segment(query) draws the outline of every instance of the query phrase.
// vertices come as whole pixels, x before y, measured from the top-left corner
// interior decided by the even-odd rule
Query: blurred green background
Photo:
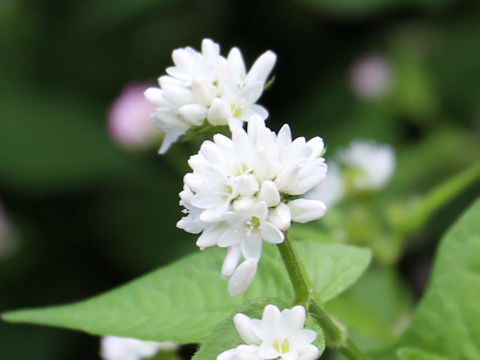
[[[284,122],[290,123],[296,136],[323,136],[330,154],[357,138],[372,139],[395,146],[398,156],[398,170],[384,198],[405,199],[405,194],[420,194],[477,160],[480,153],[480,3],[473,0],[279,0],[275,1],[179,0],[0,0],[0,195],[16,246],[8,256],[0,257],[0,310],[68,302],[88,297],[132,279],[195,249],[195,238],[174,227],[181,215],[177,197],[182,185],[182,176],[168,160],[157,155],[155,147],[141,152],[124,149],[112,140],[107,129],[108,108],[128,82],[153,82],[171,63],[171,50],[188,45],[198,49],[203,38],[210,37],[221,45],[224,56],[232,46],[240,47],[249,66],[264,50],[271,49],[278,54],[274,84],[259,101],[270,111],[269,126],[277,131]],[[98,339],[84,334],[54,329],[0,323],[0,359],[98,359]],[[478,183],[434,217],[401,261],[402,277],[411,283],[417,276],[415,266],[427,266],[438,237],[480,191]],[[380,69],[367,70],[388,77],[381,92],[373,95],[352,83],[355,71],[370,59],[382,59]],[[413,293],[418,295],[423,287],[413,282]]]

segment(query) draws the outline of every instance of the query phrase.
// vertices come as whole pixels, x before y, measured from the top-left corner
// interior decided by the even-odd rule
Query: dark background
[[[278,54],[274,84],[259,102],[270,110],[269,126],[276,130],[287,121],[296,135],[323,136],[331,153],[356,138],[374,139],[395,146],[403,165],[391,194],[421,193],[478,159],[480,119],[480,2],[457,0],[320,0],[238,1],[216,0],[0,0],[0,197],[8,217],[17,249],[0,260],[0,311],[68,302],[88,297],[132,279],[195,249],[194,238],[174,227],[181,215],[177,197],[182,185],[182,175],[153,149],[132,152],[119,146],[108,135],[106,120],[109,106],[128,82],[153,81],[171,64],[171,50],[189,45],[198,49],[203,38],[210,37],[221,45],[224,56],[232,46],[240,47],[249,66],[264,50],[271,49]],[[98,339],[84,334],[55,329],[0,323],[0,359],[97,359]],[[477,185],[440,212],[422,233],[421,245],[411,247],[402,261],[403,276],[412,282],[418,275],[415,265],[427,267],[439,235],[480,191]],[[379,99],[365,99],[352,92],[349,79],[351,67],[360,57],[373,53],[380,54],[390,61],[394,78],[389,93]],[[418,295],[423,287],[413,282]]]

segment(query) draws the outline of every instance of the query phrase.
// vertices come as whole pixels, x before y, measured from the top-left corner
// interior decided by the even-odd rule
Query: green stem
[[[278,245],[278,248],[283,261],[294,289],[296,303],[301,304],[308,308],[312,297],[312,295],[307,284],[306,275],[305,277],[306,272],[303,268],[303,264],[299,260],[299,258],[290,240],[286,237],[284,242]]]
[[[347,338],[345,327],[328,314],[323,307],[320,300],[316,298],[312,284],[296,251],[291,240],[286,237],[285,241],[277,246],[278,248],[293,287],[295,295],[295,302],[304,305],[306,309],[320,325],[323,331],[328,345],[339,350],[350,360],[367,360],[366,356],[362,354],[356,345],[351,340]]]
[[[453,176],[437,186],[427,194],[423,198],[415,207],[404,221],[394,227],[395,236],[394,241],[391,245],[392,253],[390,261],[392,263],[396,262],[403,252],[409,237],[413,234],[421,229],[431,218],[436,212],[461,193],[473,184],[480,179],[480,161],[477,161],[461,172]]]
[[[448,179],[436,187],[424,197],[424,198],[416,207],[405,222],[403,226],[400,230],[400,233],[405,237],[420,229],[430,218],[437,211],[480,178],[480,161],[477,161],[469,167],[458,174]]]

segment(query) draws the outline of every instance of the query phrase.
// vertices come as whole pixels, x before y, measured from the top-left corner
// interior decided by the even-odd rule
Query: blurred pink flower
[[[371,53],[363,56],[356,60],[353,64],[350,71],[350,80],[352,91],[361,98],[368,99],[378,99],[383,97],[389,93],[391,89],[393,77],[393,70],[389,59],[383,55],[375,53]]]
[[[154,106],[145,99],[144,92],[151,84],[133,83],[127,85],[119,96],[112,105],[109,112],[108,121],[109,134],[114,141],[123,146],[131,148],[143,148],[157,143],[163,135],[163,132],[154,125],[150,119],[150,115],[154,110]]]

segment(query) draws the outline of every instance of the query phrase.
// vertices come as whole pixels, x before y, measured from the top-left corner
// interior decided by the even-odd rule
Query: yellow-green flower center
[[[282,340],[284,341],[277,340],[273,345],[276,351],[282,354],[288,353],[290,350],[290,345],[288,340],[286,339]]]
[[[233,117],[237,118],[237,119],[241,117],[242,113],[242,108],[238,106],[235,104],[231,104],[231,109],[233,116]]]

